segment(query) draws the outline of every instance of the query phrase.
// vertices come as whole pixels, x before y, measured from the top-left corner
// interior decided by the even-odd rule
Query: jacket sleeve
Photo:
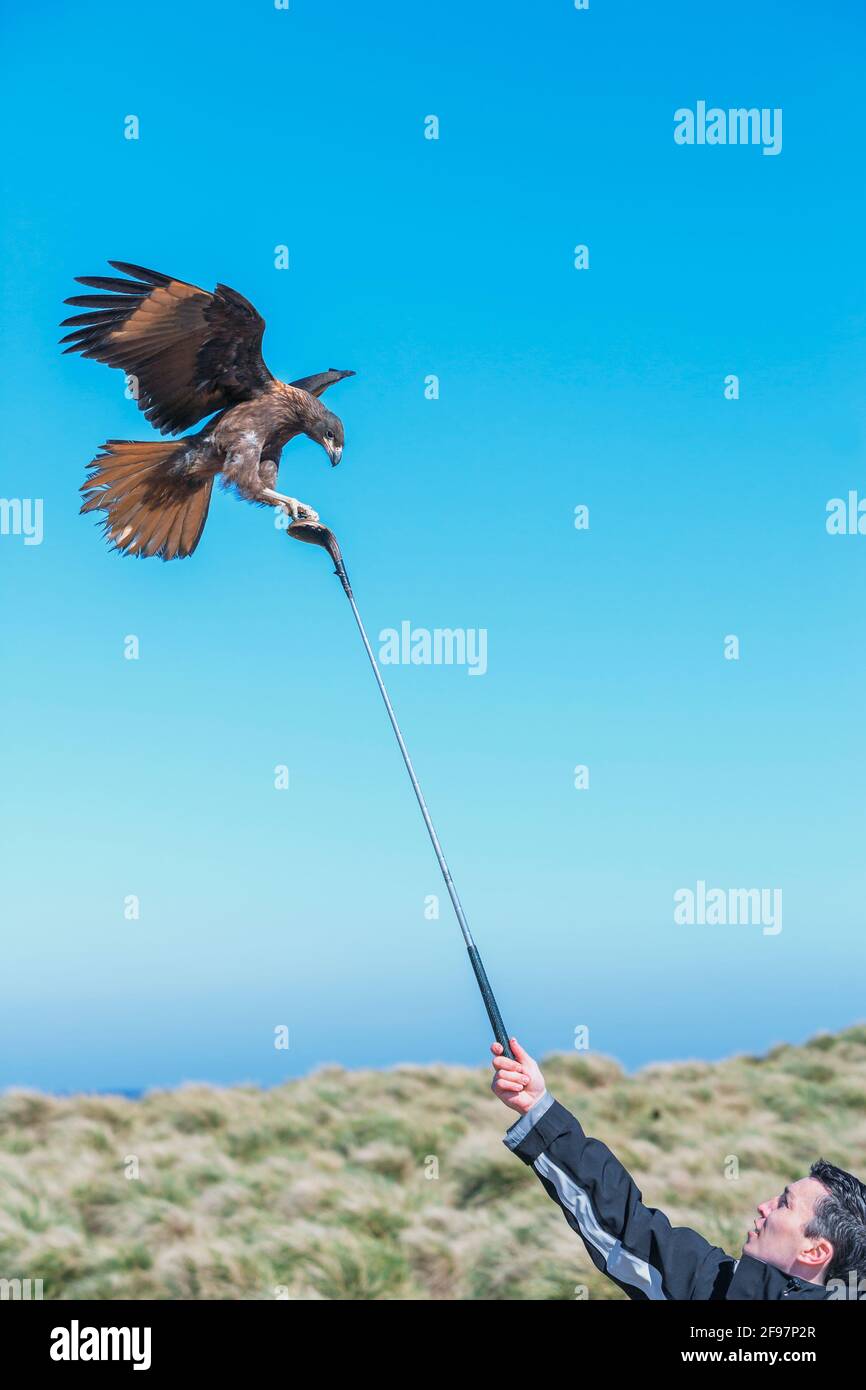
[[[548,1093],[508,1131],[503,1142],[536,1172],[549,1196],[561,1207],[570,1226],[580,1235],[595,1266],[609,1276],[632,1300],[698,1300],[719,1297],[735,1268],[733,1259],[689,1227],[673,1227],[664,1213],[643,1204],[642,1195],[627,1171],[604,1144],[586,1135],[577,1119]]]

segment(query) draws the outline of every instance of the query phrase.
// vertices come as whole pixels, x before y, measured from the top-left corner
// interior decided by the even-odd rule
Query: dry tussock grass
[[[332,1066],[272,1090],[195,1086],[149,1094],[140,1100],[86,1095],[62,1099],[21,1091],[0,1095],[0,1276],[43,1279],[45,1298],[270,1299],[281,1289],[294,1299],[570,1299],[581,1284],[597,1299],[622,1296],[598,1274],[531,1172],[500,1145],[508,1115],[489,1093],[482,1070],[440,1066],[348,1073]],[[866,1025],[756,1057],[737,1057],[719,1064],[652,1065],[629,1077],[610,1058],[557,1054],[543,1060],[549,1088],[629,1165],[647,1201],[664,1209],[675,1223],[695,1225],[712,1241],[736,1253],[755,1203],[803,1171],[819,1153],[859,1173],[866,1169]],[[731,1154],[739,1161],[739,1179],[725,1177]],[[139,1179],[125,1176],[132,1159],[138,1164]]]

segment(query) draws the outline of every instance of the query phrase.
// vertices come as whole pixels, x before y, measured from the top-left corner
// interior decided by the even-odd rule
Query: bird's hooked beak
[[[343,446],[326,441],[325,446],[330,458],[332,468],[340,463],[343,451]]]

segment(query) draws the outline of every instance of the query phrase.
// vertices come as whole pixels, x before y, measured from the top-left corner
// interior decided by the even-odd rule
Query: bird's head
[[[307,435],[321,445],[329,456],[332,466],[336,466],[340,461],[342,455],[344,443],[344,431],[342,422],[336,415],[326,409],[322,408],[320,417],[306,430]]]

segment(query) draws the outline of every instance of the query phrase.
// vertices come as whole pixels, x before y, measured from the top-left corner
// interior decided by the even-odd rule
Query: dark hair
[[[825,1238],[831,1242],[834,1252],[833,1258],[827,1270],[827,1278],[843,1278],[853,1271],[858,1280],[866,1277],[866,1185],[851,1174],[820,1158],[810,1169],[810,1175],[828,1189],[828,1193],[816,1202],[813,1215],[804,1230],[806,1237]]]

